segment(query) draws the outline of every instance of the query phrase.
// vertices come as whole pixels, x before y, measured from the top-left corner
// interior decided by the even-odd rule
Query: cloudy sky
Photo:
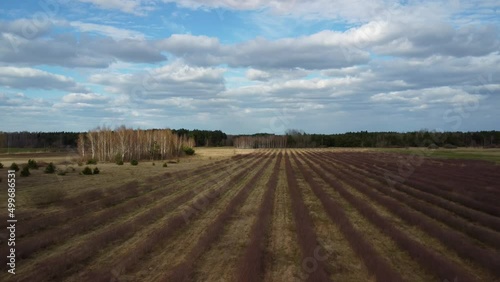
[[[497,0],[473,1],[426,1],[252,0],[248,1],[220,0],[37,0],[33,1],[2,1],[0,7],[0,131],[82,131],[103,125],[114,127],[122,124],[136,128],[157,128],[220,129],[228,133],[282,133],[289,128],[300,129],[310,133],[335,133],[351,131],[475,130],[500,130],[500,6]]]

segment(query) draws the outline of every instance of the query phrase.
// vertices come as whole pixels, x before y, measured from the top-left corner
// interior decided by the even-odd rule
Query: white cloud
[[[118,28],[112,26],[99,24],[81,22],[79,21],[73,21],[68,23],[69,25],[76,28],[82,32],[95,32],[107,36],[116,40],[129,39],[142,40],[146,39],[143,33],[131,30]]]
[[[78,84],[71,78],[56,74],[54,74],[44,71],[32,68],[22,67],[0,67],[0,83],[4,86],[12,88],[23,89],[33,88],[40,89],[54,89],[74,91],[86,91],[85,87]]]
[[[143,15],[147,11],[151,10],[153,8],[149,4],[154,1],[136,0],[79,0],[77,1],[93,4],[98,7],[102,9],[114,10],[118,10],[127,13],[139,15]]]

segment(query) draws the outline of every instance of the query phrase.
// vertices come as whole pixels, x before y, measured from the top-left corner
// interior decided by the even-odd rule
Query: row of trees
[[[500,146],[500,131],[456,132],[434,132],[425,130],[401,133],[397,132],[350,132],[338,134],[308,134],[300,130],[288,130],[285,135],[264,134],[244,135],[227,135],[219,130],[212,131],[206,130],[189,130],[185,129],[173,130],[163,129],[133,130],[123,126],[114,130],[107,128],[100,128],[84,133],[83,141],[80,133],[70,132],[0,132],[0,148],[76,148],[78,141],[83,142],[91,153],[91,144],[95,138],[114,142],[118,140],[119,146],[124,147],[121,141],[125,139],[132,143],[141,142],[143,149],[127,149],[127,153],[122,153],[125,159],[131,155],[142,158],[151,151],[156,158],[159,154],[168,156],[178,154],[178,144],[185,144],[191,146],[234,146],[238,148],[268,148],[291,147],[426,147],[432,144],[439,146],[451,145],[461,147],[491,147]],[[95,144],[100,144],[104,151],[100,153],[102,158],[107,158],[117,152],[114,145],[109,145],[95,141]],[[138,141],[130,140],[132,132],[139,131],[134,138],[142,140]],[[160,147],[160,153],[156,153],[156,147]],[[147,136],[145,141],[138,136]],[[94,155],[98,155],[95,150]],[[151,146],[155,147],[151,150]]]
[[[233,146],[237,148],[283,148],[287,147],[287,136],[271,135],[255,135],[253,136],[240,136],[232,138]]]
[[[124,161],[137,160],[141,159],[162,160],[172,157],[176,157],[182,154],[184,147],[194,147],[194,140],[190,137],[175,134],[169,129],[164,129],[136,130],[122,126],[114,130],[104,127],[99,127],[84,133],[79,134],[77,148],[80,155],[83,159],[94,159],[100,161],[115,161],[119,160]]]
[[[300,130],[288,130],[285,135],[261,134],[250,135],[228,136],[228,140],[232,140],[233,146],[237,148],[282,148],[286,147],[293,148],[322,147],[427,147],[433,144],[440,147],[445,146],[470,147],[496,147],[500,146],[500,131],[460,132],[434,132],[426,130],[402,133],[398,132],[369,132],[365,131],[357,132],[350,132],[339,134],[308,134]]]
[[[171,130],[176,134],[180,136],[187,136],[195,141],[195,146],[199,147],[204,146],[214,147],[219,146],[226,146],[228,145],[227,141],[228,137],[225,133],[220,130],[216,130],[212,131],[208,130],[200,130],[196,129],[192,130],[182,128],[177,130]]]
[[[10,147],[15,148],[65,148],[70,147],[75,148],[77,144],[78,134],[80,133],[70,132],[30,132],[25,131],[21,132],[0,132],[0,148],[6,148]]]

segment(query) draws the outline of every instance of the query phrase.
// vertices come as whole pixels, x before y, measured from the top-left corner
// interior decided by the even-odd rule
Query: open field
[[[410,148],[406,149],[400,148],[385,148],[381,149],[371,149],[374,151],[390,152],[406,154],[421,154],[432,158],[455,159],[478,160],[490,161],[500,165],[500,149],[496,148],[487,149],[483,148],[463,148],[449,149],[441,148],[437,149],[417,148]]]
[[[0,161],[6,166],[0,170],[4,188],[8,166],[13,160],[21,164],[34,157],[38,161],[51,162],[68,172],[63,176],[43,173],[43,169],[31,170],[32,176],[24,178],[17,175],[16,276],[6,276],[6,233],[2,233],[0,248],[3,280],[10,281],[341,281],[500,281],[500,165],[479,160],[429,158],[422,154],[405,154],[395,151],[343,149],[293,149],[255,150],[207,148],[197,148],[197,155],[176,160],[164,167],[160,161],[141,162],[137,167],[107,163],[92,165],[102,171],[97,175],[78,175],[83,167],[75,164],[77,155],[56,153],[0,155]],[[0,208],[6,210],[6,195],[0,195]],[[53,195],[49,204],[37,198]],[[5,215],[0,230],[6,230]]]

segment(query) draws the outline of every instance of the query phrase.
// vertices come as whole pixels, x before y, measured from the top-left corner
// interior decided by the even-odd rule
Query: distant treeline
[[[333,147],[426,147],[430,146],[449,147],[500,147],[500,131],[456,132],[435,132],[424,130],[404,133],[396,132],[370,132],[366,131],[335,134],[309,134],[299,130],[289,130],[283,135],[262,133],[251,135],[229,135],[219,130],[198,130],[179,129],[170,131],[178,136],[186,137],[194,141],[194,146],[233,146],[239,148],[254,148]],[[43,148],[56,149],[77,147],[79,132],[0,132],[0,147],[27,148]]]
[[[402,133],[396,132],[370,132],[366,131],[356,132],[350,132],[338,134],[308,134],[298,130],[288,130],[286,135],[261,134],[233,136],[233,143],[236,148],[279,148],[286,147],[290,148],[303,147],[308,147],[312,148],[317,147],[426,147],[430,146],[445,147],[496,147],[500,146],[500,131],[458,132],[435,132],[423,130],[419,131]]]

